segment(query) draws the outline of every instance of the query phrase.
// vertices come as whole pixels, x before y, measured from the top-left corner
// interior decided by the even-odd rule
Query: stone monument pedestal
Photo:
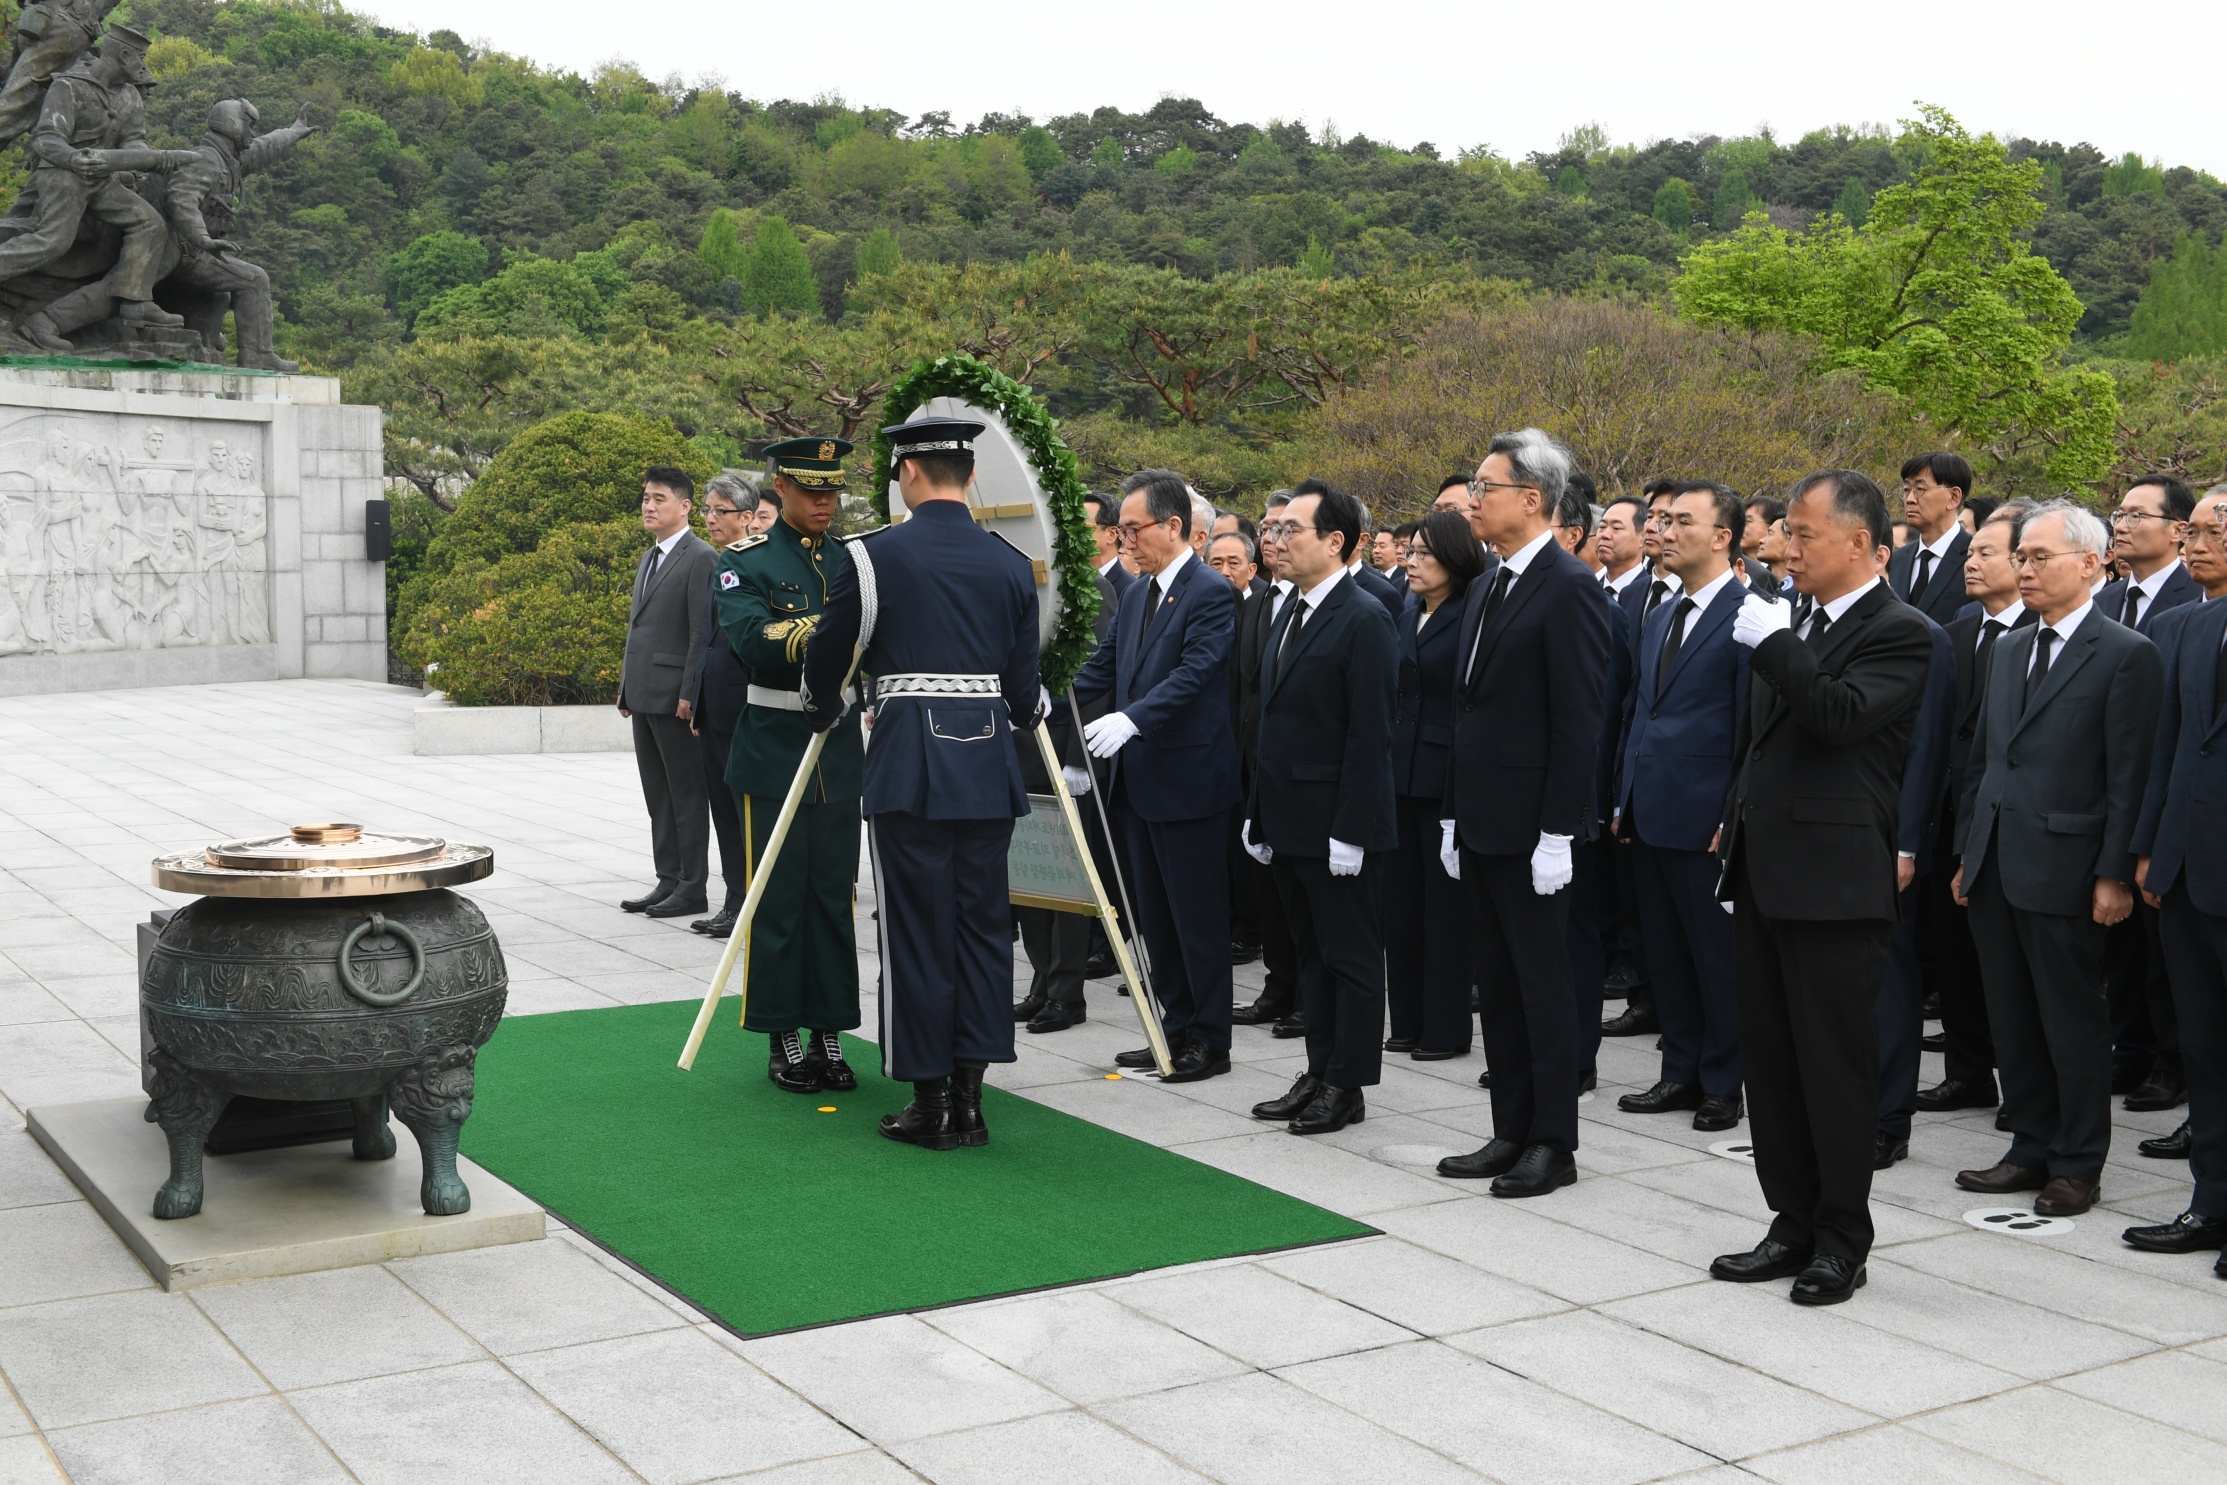
[[[385,564],[368,558],[365,505],[383,497],[381,411],[342,404],[337,379],[218,368],[152,369],[58,359],[0,361],[0,696],[107,688],[307,677],[386,680]]]
[[[456,1166],[472,1197],[471,1210],[453,1217],[427,1217],[419,1207],[420,1156],[415,1141],[404,1135],[389,1161],[356,1162],[347,1140],[205,1158],[205,1207],[194,1217],[161,1222],[151,1215],[152,1197],[170,1173],[163,1131],[144,1120],[145,1100],[132,1098],[46,1106],[26,1111],[28,1131],[57,1162],[167,1291],[212,1282],[308,1272],[538,1239],[545,1235],[544,1212],[536,1203],[462,1156]]]

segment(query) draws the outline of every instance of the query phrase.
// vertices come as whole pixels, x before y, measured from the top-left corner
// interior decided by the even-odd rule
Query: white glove
[[[1253,843],[1250,838],[1250,821],[1246,820],[1241,827],[1241,841],[1244,851],[1262,866],[1271,864],[1273,853],[1272,848]]]
[[[1040,696],[1037,717],[1040,722],[1048,718],[1051,714],[1052,704],[1048,693],[1048,689],[1040,684]]]
[[[1542,896],[1550,896],[1568,886],[1573,879],[1574,867],[1570,837],[1542,833],[1531,860],[1532,879],[1535,893]]]
[[[1080,797],[1089,793],[1092,787],[1092,778],[1087,769],[1076,767],[1062,767],[1063,779],[1071,796]]]
[[[1329,871],[1332,876],[1347,877],[1358,875],[1362,867],[1365,853],[1362,848],[1350,845],[1332,838],[1329,842]]]
[[[1085,728],[1085,745],[1092,756],[1102,759],[1109,758],[1138,734],[1139,728],[1122,712],[1112,712],[1087,724]]]
[[[1771,634],[1790,628],[1792,623],[1792,606],[1784,602],[1774,602],[1752,591],[1745,596],[1733,624],[1733,636],[1737,644],[1752,648]]]
[[[1450,879],[1460,880],[1460,863],[1458,847],[1456,841],[1456,822],[1452,820],[1441,821],[1442,829],[1442,838],[1439,854],[1442,867]]]

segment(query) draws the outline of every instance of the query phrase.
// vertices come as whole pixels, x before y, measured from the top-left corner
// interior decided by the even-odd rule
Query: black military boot
[[[777,1087],[790,1092],[804,1094],[818,1092],[821,1086],[817,1071],[809,1060],[798,1030],[788,1030],[770,1034],[769,1078]]]
[[[951,1081],[948,1077],[914,1082],[914,1098],[900,1113],[883,1116],[879,1123],[880,1132],[887,1138],[934,1150],[949,1150],[957,1147],[961,1140],[954,1118]]]
[[[960,1146],[979,1147],[989,1143],[982,1113],[982,1089],[986,1063],[961,1061],[956,1063],[951,1082],[951,1098],[954,1124]]]
[[[822,1090],[846,1092],[855,1090],[858,1085],[856,1075],[844,1059],[840,1033],[835,1031],[815,1031],[810,1034],[810,1060],[818,1075],[818,1085]]]

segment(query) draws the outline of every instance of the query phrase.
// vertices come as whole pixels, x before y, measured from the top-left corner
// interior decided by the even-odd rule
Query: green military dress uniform
[[[827,739],[749,930],[745,1027],[774,1037],[772,1075],[782,1087],[802,1092],[818,1086],[782,1069],[784,1035],[802,1030],[813,1062],[823,1068],[841,1052],[831,1033],[861,1025],[854,923],[855,883],[861,832],[862,733],[856,725],[838,725]],[[736,793],[746,836],[746,870],[753,875],[812,735],[798,696],[805,645],[818,621],[834,578],[850,560],[841,542],[831,536],[808,537],[781,519],[765,532],[730,545],[719,557],[713,584],[719,625],[749,678],[748,701],[737,724],[725,777]],[[777,471],[810,488],[841,485],[842,440],[798,440],[773,446]],[[815,1032],[835,1043],[831,1060]]]

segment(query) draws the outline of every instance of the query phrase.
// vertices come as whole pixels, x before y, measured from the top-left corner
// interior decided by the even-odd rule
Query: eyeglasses
[[[2161,515],[2128,508],[2120,508],[2109,513],[2107,518],[2111,525],[2116,526],[2132,521],[2151,520],[2171,523],[2175,519],[2167,515]]]
[[[1287,539],[1301,528],[1296,521],[1263,522],[1258,528],[1259,535],[1264,539],[1269,538],[1281,540]]]
[[[1137,523],[1123,522],[1116,525],[1117,540],[1133,542],[1142,530],[1171,523],[1175,518],[1171,517],[1168,522],[1155,522]]]
[[[2013,569],[2030,568],[2038,572],[2044,568],[2052,561],[2064,558],[2071,558],[2076,560],[2087,553],[2045,553],[2033,554],[2021,550],[2008,558]]]
[[[1471,479],[1466,487],[1472,499],[1482,499],[1488,490],[1503,488],[1514,490],[1536,489],[1536,486],[1520,483],[1496,482],[1479,479]]]

